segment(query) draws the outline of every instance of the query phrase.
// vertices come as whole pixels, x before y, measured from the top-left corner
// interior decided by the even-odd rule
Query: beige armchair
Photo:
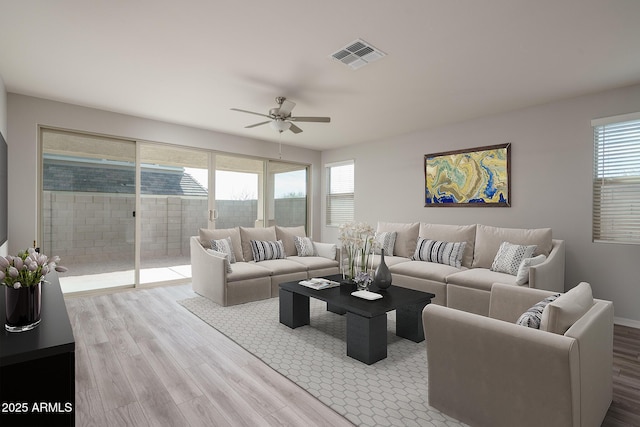
[[[489,317],[431,304],[423,310],[423,323],[427,345],[429,405],[472,426],[546,426],[600,426],[612,400],[612,372],[613,306],[611,302],[596,299],[563,334],[520,326],[515,323],[521,314],[554,292],[495,284],[491,288]]]

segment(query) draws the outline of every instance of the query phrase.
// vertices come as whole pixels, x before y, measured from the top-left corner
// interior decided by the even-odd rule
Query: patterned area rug
[[[310,299],[310,325],[292,329],[279,323],[279,310],[277,298],[227,307],[222,307],[203,297],[196,297],[178,302],[204,321],[224,334],[356,425],[365,426],[464,426],[460,422],[432,408],[427,405],[427,367],[425,342],[417,343],[397,337],[395,333],[395,312],[388,313],[387,331],[388,357],[370,366],[346,356],[346,317],[326,311],[326,304],[318,300]]]

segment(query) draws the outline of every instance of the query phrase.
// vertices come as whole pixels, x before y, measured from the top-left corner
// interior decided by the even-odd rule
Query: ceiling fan
[[[312,117],[292,116],[291,113],[296,104],[282,96],[280,96],[275,98],[278,107],[271,108],[268,114],[264,114],[236,108],[231,108],[231,110],[241,112],[257,115],[269,118],[269,120],[246,126],[244,128],[251,128],[263,125],[268,123],[275,130],[281,133],[284,131],[289,130],[296,134],[302,132],[302,129],[291,122],[317,122],[326,123],[330,122],[330,117]]]

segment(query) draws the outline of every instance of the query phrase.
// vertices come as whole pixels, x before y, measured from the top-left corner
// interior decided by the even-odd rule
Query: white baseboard
[[[617,317],[614,317],[614,324],[616,324],[629,327],[636,328],[640,329],[640,321],[636,320],[629,319]]]

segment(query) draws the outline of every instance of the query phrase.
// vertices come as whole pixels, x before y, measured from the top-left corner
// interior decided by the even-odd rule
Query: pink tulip
[[[21,283],[20,282],[16,282],[13,284],[13,288],[16,289],[18,289],[22,287]]]
[[[22,270],[24,266],[24,264],[23,260],[19,257],[15,257],[13,261],[14,267],[18,270]]]
[[[10,268],[9,266],[8,272],[9,276],[14,279],[18,277],[19,272],[17,268],[13,266],[11,266]]]
[[[7,258],[0,256],[0,268],[4,269],[10,266],[8,259],[7,261]]]

